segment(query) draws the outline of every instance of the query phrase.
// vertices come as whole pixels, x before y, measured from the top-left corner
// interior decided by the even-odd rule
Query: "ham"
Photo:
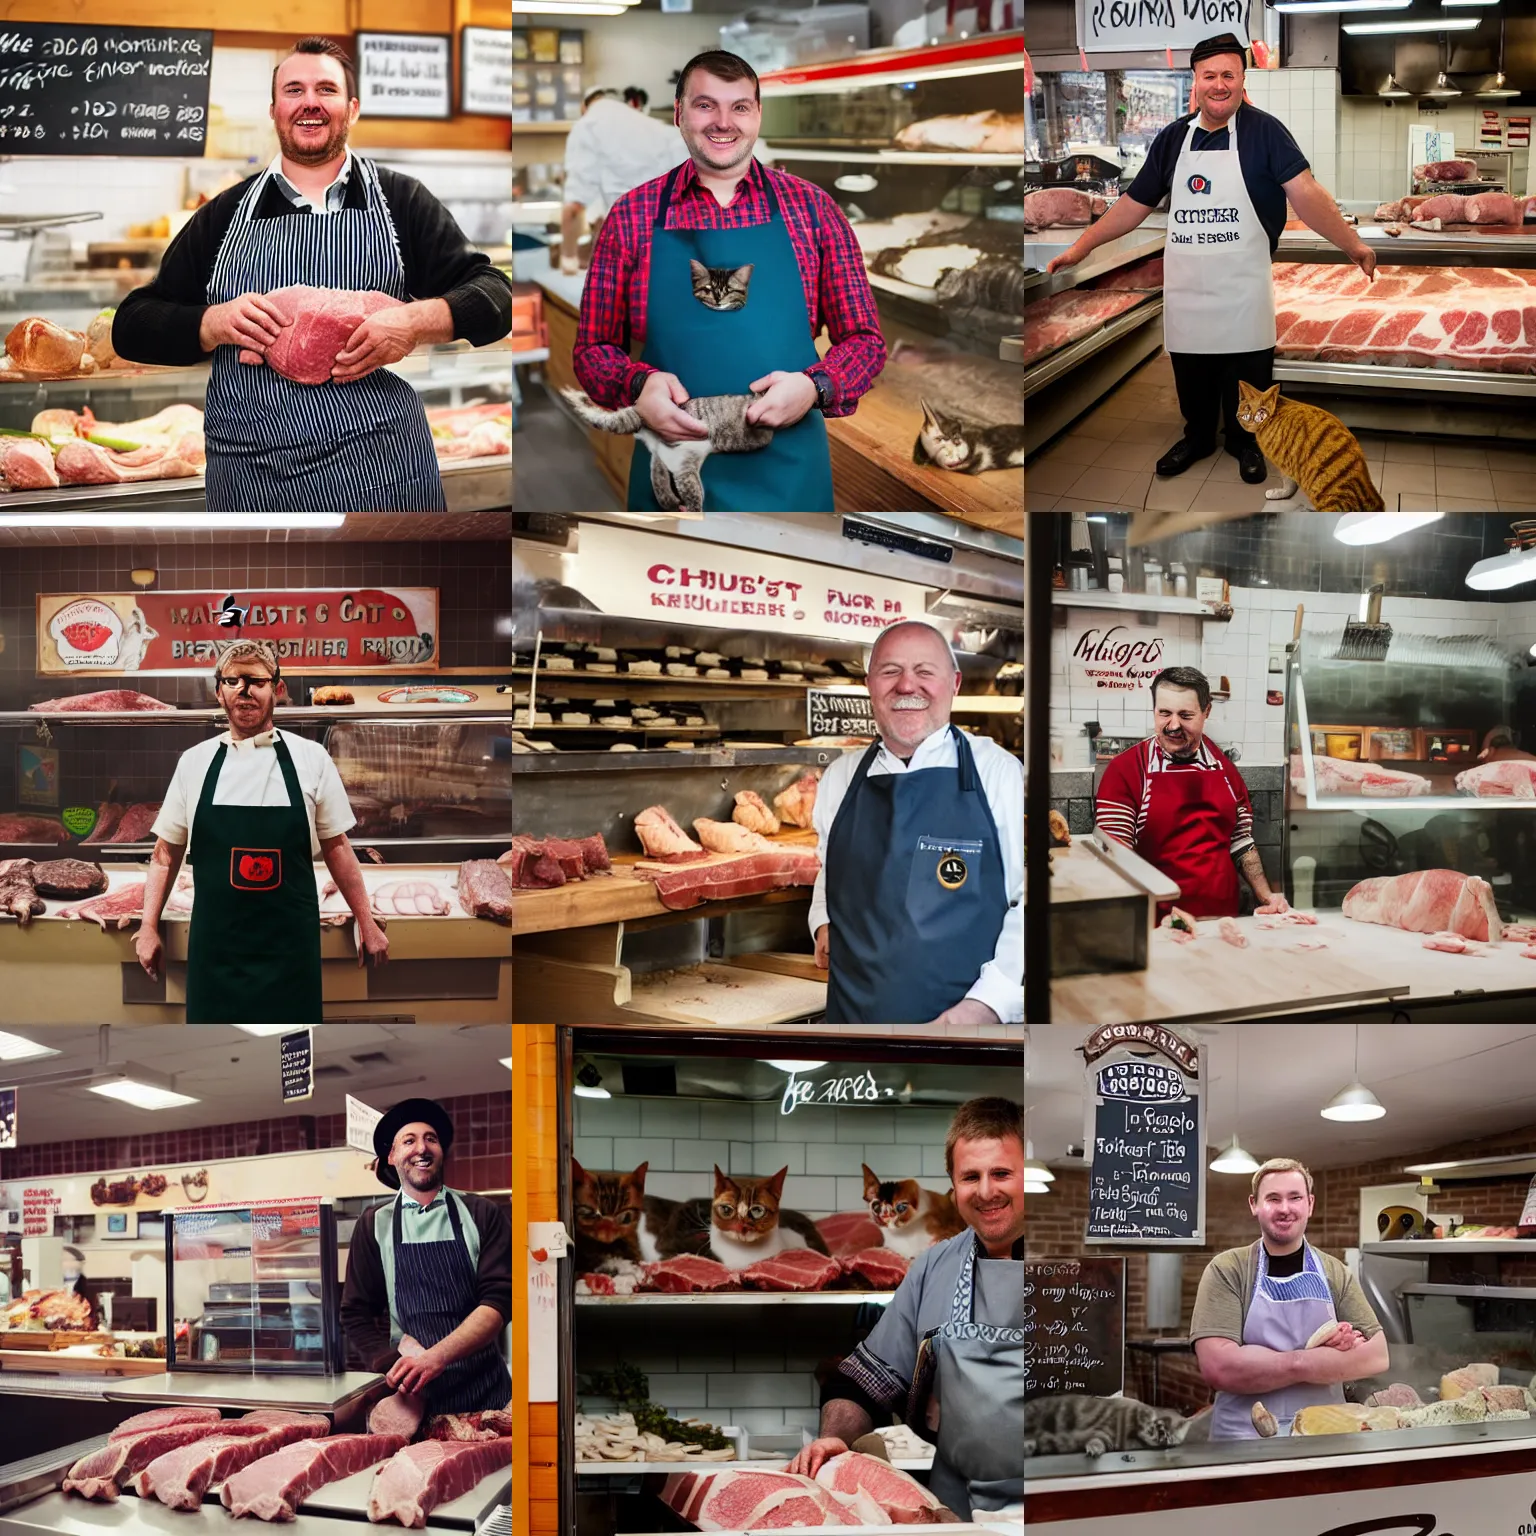
[[[779,848],[772,851],[727,858],[712,863],[665,870],[636,866],[636,874],[655,883],[660,901],[670,910],[687,910],[707,900],[724,900],[792,886],[814,886],[820,864],[817,855],[809,850]]]
[[[1502,927],[1490,884],[1477,877],[1469,877],[1452,870],[1436,869],[1395,876],[1375,877],[1357,883],[1343,898],[1343,915],[1353,920],[1396,927],[1406,931],[1437,935],[1448,933],[1479,941],[1498,941]]]
[[[681,862],[705,857],[705,850],[684,832],[664,806],[654,805],[643,810],[635,817],[634,830],[647,856],[665,862]]]
[[[751,831],[770,838],[781,830],[780,820],[757,793],[743,790],[735,795],[735,804],[732,814],[732,820]]]
[[[260,356],[242,349],[241,362],[262,360],[280,374],[299,384],[323,384],[329,382],[339,353],[345,350],[350,338],[366,318],[384,309],[398,306],[400,301],[380,291],[344,290],[295,285],[265,295],[284,319],[277,338]]]
[[[1415,164],[1414,174],[1417,179],[1433,182],[1460,182],[1475,181],[1480,178],[1477,163],[1467,159],[1452,158],[1444,160]]]
[[[1480,765],[1457,774],[1455,780],[1457,792],[1483,798],[1512,798],[1527,799],[1536,798],[1536,760],[1512,759]]]
[[[1352,795],[1387,798],[1428,795],[1432,787],[1429,779],[1415,774],[1383,768],[1379,764],[1359,762],[1314,755],[1313,763],[1317,789],[1320,795]],[[1291,786],[1299,794],[1305,794],[1306,787],[1301,755],[1293,753],[1290,765]]]
[[[751,1531],[773,1529],[844,1528],[864,1522],[850,1518],[843,1504],[828,1490],[812,1479],[784,1472],[750,1469],[734,1469],[711,1473],[676,1473],[668,1476],[660,1496],[663,1503],[693,1527],[703,1531]]]
[[[53,453],[47,444],[32,438],[7,438],[0,438],[0,479],[7,490],[18,491],[57,488],[60,484]]]

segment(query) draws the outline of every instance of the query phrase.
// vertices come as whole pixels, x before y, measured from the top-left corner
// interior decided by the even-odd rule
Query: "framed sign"
[[[16,797],[19,804],[25,806],[57,807],[59,803],[59,777],[60,765],[58,748],[23,743],[16,748]]]
[[[1124,1389],[1126,1259],[1096,1256],[1070,1259],[1027,1259],[1024,1265],[1025,1341],[1025,1396],[1084,1393],[1100,1397],[1114,1396]]]
[[[502,29],[467,26],[460,31],[460,86],[459,109],[462,114],[510,117],[512,108],[512,32]]]
[[[1188,50],[1202,40],[1223,33],[1234,33],[1245,46],[1249,41],[1248,18],[1249,0],[1077,0],[1077,37],[1084,52],[1104,52]]]
[[[878,733],[867,688],[849,688],[829,689],[812,687],[807,689],[806,701],[807,731],[808,736],[853,736],[874,738]]]
[[[445,34],[381,32],[356,33],[358,89],[362,116],[446,120],[452,116],[451,85],[451,37]]]

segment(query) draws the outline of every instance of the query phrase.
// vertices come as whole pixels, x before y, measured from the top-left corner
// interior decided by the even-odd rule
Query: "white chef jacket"
[[[988,738],[967,735],[976,766],[1000,839],[1005,890],[1010,904],[993,954],[966,995],[985,1004],[1005,1023],[1022,1022],[1024,957],[1024,783],[1022,763]],[[813,938],[820,926],[829,921],[826,887],[826,856],[833,824],[864,750],[849,750],[823,773],[812,815],[822,857],[810,907],[809,924]],[[870,776],[958,765],[957,747],[949,731],[942,727],[923,741],[906,764],[882,744],[870,768]]]
[[[313,856],[320,855],[320,841],[347,832],[357,823],[337,769],[323,746],[306,738],[288,734],[275,728],[251,738],[235,741],[229,732],[196,744],[181,755],[152,831],[169,844],[190,847],[190,824],[199,802],[206,775],[220,744],[229,745],[212,802],[223,805],[282,806],[288,802],[286,786],[273,746],[279,735],[288,747],[309,821]]]

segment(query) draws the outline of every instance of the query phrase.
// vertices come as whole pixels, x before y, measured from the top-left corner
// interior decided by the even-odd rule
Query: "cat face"
[[[1260,391],[1245,381],[1239,381],[1239,400],[1237,413],[1240,424],[1254,433],[1277,413],[1279,400],[1279,384],[1273,385],[1266,390]]]
[[[864,1197],[877,1224],[884,1228],[901,1229],[918,1216],[922,1190],[915,1180],[908,1180],[882,1183],[869,1167],[861,1164],[864,1177]]]
[[[1136,1440],[1143,1445],[1153,1448],[1169,1447],[1181,1443],[1188,1431],[1190,1421],[1175,1412],[1143,1405],[1138,1411],[1133,1429]]]
[[[955,418],[943,415],[930,406],[926,400],[920,400],[923,416],[920,438],[924,449],[935,462],[945,469],[957,469],[969,459],[972,449],[965,437],[961,423]]]
[[[578,1233],[593,1242],[606,1245],[630,1240],[637,1230],[644,1208],[644,1189],[648,1163],[643,1163],[631,1173],[623,1175],[612,1173],[588,1173],[573,1156],[572,1160],[574,1216]]]
[[[756,1243],[770,1236],[778,1226],[781,1193],[788,1170],[787,1165],[769,1179],[730,1178],[715,1167],[715,1190],[711,1213],[712,1227],[741,1243]]]
[[[749,283],[755,265],[751,264],[736,268],[710,268],[696,260],[689,260],[693,295],[707,308],[718,311],[732,311],[744,308],[747,301]]]

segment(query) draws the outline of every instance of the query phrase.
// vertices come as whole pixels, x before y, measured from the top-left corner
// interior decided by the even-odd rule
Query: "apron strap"
[[[199,797],[198,811],[212,805],[213,797],[228,749],[228,744],[221,742],[205,775]]]
[[[664,228],[677,179],[683,169],[681,164],[673,167],[666,176],[653,227]],[[766,171],[754,158],[753,163],[758,166],[762,179],[762,186],[768,202],[770,214],[769,223],[782,219],[779,201]]]
[[[274,749],[286,789],[289,808],[302,808],[303,802],[295,768],[289,751],[283,738],[279,736],[274,739]]]

